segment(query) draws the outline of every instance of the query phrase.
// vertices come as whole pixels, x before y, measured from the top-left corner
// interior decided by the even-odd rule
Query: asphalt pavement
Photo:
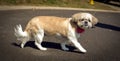
[[[87,11],[75,10],[71,10],[47,9],[21,9],[17,10],[0,10],[0,61],[120,61],[120,12],[107,12]],[[24,29],[27,23],[32,17],[37,16],[52,16],[67,17],[71,17],[71,15],[79,12],[88,12],[92,14],[99,19],[99,23],[97,24],[95,28],[91,29],[87,29],[84,33],[81,34],[81,38],[79,38],[79,41],[82,45],[87,51],[88,52],[84,54],[79,52],[73,45],[69,46],[71,45],[66,46],[70,48],[70,51],[63,51],[61,48],[59,43],[60,43],[62,39],[60,40],[53,36],[47,36],[44,38],[44,42],[42,44],[43,46],[49,48],[47,49],[49,50],[45,51],[38,50],[34,43],[33,39],[25,45],[25,48],[20,48],[20,41],[16,41],[16,39],[14,35],[14,28],[17,24],[21,24],[23,28]]]

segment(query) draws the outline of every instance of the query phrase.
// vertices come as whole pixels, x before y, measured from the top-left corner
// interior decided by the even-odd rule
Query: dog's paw
[[[67,51],[70,49],[68,48],[62,48],[62,50]]]
[[[21,44],[20,47],[23,48],[24,48],[24,44]]]
[[[48,49],[43,47],[41,48],[39,49],[45,51]]]
[[[82,53],[86,53],[88,51],[84,50],[81,50]]]

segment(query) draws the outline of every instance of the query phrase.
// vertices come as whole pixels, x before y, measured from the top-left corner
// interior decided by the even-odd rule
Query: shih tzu
[[[15,32],[15,36],[17,37],[17,40],[21,40],[21,48],[24,48],[24,46],[26,43],[27,42],[32,38],[36,39],[35,40],[35,45],[39,48],[37,49],[43,50],[47,50],[47,48],[43,47],[41,44],[43,40],[45,34],[62,36],[66,37],[69,41],[65,41],[62,43],[61,44],[61,48],[64,50],[70,50],[66,47],[66,43],[69,42],[73,44],[77,49],[84,53],[87,52],[78,41],[77,39],[80,37],[80,33],[82,33],[83,32],[85,28],[92,28],[96,23],[97,25],[98,19],[89,13],[75,13],[77,14],[73,14],[71,18],[67,18],[52,16],[38,16],[31,19],[28,23],[24,31],[22,29],[21,25],[17,25],[15,29],[14,28]]]

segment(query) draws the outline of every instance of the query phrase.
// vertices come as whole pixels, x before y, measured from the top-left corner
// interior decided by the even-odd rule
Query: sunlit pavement
[[[33,39],[25,45],[25,48],[20,48],[19,43],[20,45],[20,41],[16,41],[16,39],[14,35],[14,28],[17,24],[21,24],[25,29],[25,26],[30,19],[35,16],[45,16],[47,15],[52,16],[67,17],[71,17],[72,14],[79,12],[84,12],[83,11],[80,10],[61,10],[55,9],[57,10],[51,9],[24,9],[26,10],[20,9],[22,10],[1,10],[0,13],[0,51],[0,61],[120,61],[120,23],[120,13],[116,12],[102,12],[88,11],[84,11],[85,12],[88,12],[92,14],[99,19],[99,23],[97,24],[95,28],[86,30],[86,32],[82,33],[80,38],[79,41],[82,45],[87,51],[88,52],[84,54],[79,52],[72,44],[72,46],[68,46],[70,49],[70,51],[63,51],[60,46],[60,41],[65,39],[62,39],[60,40],[53,36],[47,37],[44,38],[44,42],[42,44],[43,46],[48,48],[48,50],[46,51],[42,51],[38,50],[34,43]]]

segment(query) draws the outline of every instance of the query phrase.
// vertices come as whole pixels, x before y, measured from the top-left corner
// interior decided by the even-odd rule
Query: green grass
[[[89,0],[0,0],[0,5],[28,5],[41,6],[48,6],[61,7],[68,7],[81,8],[85,8],[98,9],[103,9],[112,10],[110,9],[114,10],[113,9],[104,5],[97,2],[95,2],[95,5],[91,5],[89,4]]]

